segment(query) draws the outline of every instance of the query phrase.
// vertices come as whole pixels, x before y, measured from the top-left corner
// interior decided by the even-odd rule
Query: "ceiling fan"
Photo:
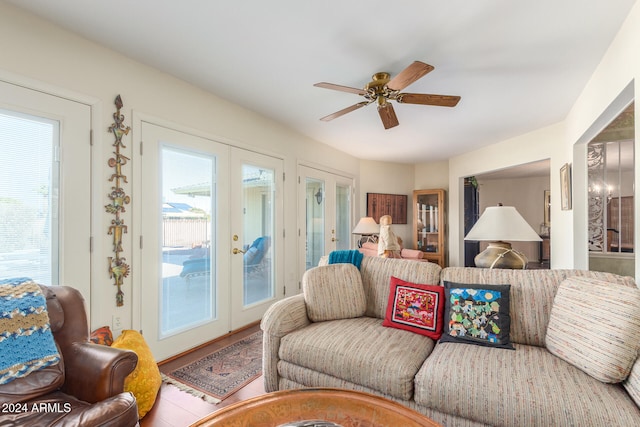
[[[385,129],[389,129],[398,125],[399,123],[393,107],[389,101],[395,101],[399,103],[454,107],[460,100],[459,96],[407,93],[399,92],[434,69],[434,67],[419,61],[415,61],[391,79],[390,73],[384,72],[378,72],[372,76],[372,80],[362,89],[322,82],[313,85],[317,87],[352,93],[363,96],[366,100],[321,118],[322,121],[329,121],[377,101],[377,109]]]

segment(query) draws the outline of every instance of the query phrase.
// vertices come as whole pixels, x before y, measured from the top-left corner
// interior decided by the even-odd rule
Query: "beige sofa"
[[[640,339],[638,311],[638,289],[632,279],[607,273],[572,270],[496,270],[452,267],[441,270],[437,264],[365,256],[359,269],[349,264],[325,265],[309,270],[303,278],[303,293],[275,303],[263,317],[261,327],[264,332],[263,370],[266,391],[311,387],[337,387],[368,392],[397,401],[447,426],[640,426],[640,362],[636,362]],[[511,341],[516,351],[459,343],[439,343],[423,335],[381,325],[385,316],[391,275],[413,283],[439,284],[445,281],[481,284],[510,284]],[[547,339],[547,331],[568,319],[581,318],[562,311],[561,295],[573,305],[571,290],[573,285],[595,290],[612,289],[621,298],[606,298],[603,303],[613,314],[613,321],[623,323],[632,318],[633,326],[616,328],[611,338],[613,349],[597,344],[595,367],[583,361],[593,357],[572,348],[572,339],[555,330],[548,336],[556,336],[555,342]],[[568,336],[575,330],[576,342],[590,339],[569,323]],[[619,357],[617,345],[628,351]],[[614,378],[607,378],[612,363]],[[598,326],[608,322],[597,319]]]

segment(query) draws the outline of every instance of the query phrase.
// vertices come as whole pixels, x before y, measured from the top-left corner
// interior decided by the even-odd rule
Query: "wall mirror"
[[[599,133],[587,143],[588,203],[588,236],[590,269],[633,275],[634,254],[635,250],[634,237],[634,137],[635,133],[634,114],[634,103],[632,102]]]

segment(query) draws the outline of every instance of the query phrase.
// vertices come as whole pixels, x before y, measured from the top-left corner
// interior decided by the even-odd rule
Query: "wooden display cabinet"
[[[442,189],[434,189],[432,190],[415,190],[413,193],[413,232],[414,248],[423,251],[423,258],[438,264],[444,268],[446,265],[446,255],[445,251],[446,235],[446,211],[445,198],[446,192]]]

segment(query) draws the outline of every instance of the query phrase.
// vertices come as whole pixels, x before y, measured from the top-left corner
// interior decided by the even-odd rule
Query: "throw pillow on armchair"
[[[153,406],[155,402],[162,380],[159,369],[151,351],[143,337],[138,331],[132,330],[124,330],[120,336],[113,342],[112,347],[123,349],[128,349],[134,351],[138,357],[138,363],[136,369],[125,379],[124,386],[124,390],[132,392],[136,398],[138,407],[139,417],[141,420]]]

